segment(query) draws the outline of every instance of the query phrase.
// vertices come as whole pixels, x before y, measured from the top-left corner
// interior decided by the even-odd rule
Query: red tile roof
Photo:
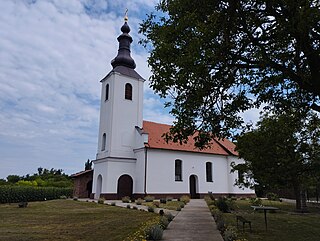
[[[234,151],[235,145],[230,141],[226,139],[222,140],[214,140],[209,148],[201,150],[194,146],[195,142],[192,137],[188,140],[187,144],[180,145],[179,143],[169,142],[167,143],[162,136],[165,133],[169,131],[170,125],[163,124],[147,121],[143,121],[143,131],[148,134],[148,144],[145,145],[151,148],[160,149],[173,150],[182,151],[195,152],[212,154],[223,155],[238,155],[236,151]]]

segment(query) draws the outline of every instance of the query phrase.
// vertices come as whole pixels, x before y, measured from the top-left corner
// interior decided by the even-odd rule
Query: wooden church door
[[[126,196],[131,197],[133,192],[133,181],[131,177],[132,176],[126,175],[121,175],[118,180],[117,193],[118,199],[122,199],[121,198]]]
[[[189,179],[190,187],[190,194],[191,198],[199,198],[199,194],[197,192],[197,177],[195,175],[191,175]]]

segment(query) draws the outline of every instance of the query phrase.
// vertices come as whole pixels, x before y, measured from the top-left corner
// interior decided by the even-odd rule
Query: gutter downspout
[[[145,145],[145,165],[144,170],[145,168],[144,179],[144,194],[147,195],[147,179],[146,181],[147,177],[147,158],[148,160],[147,155],[147,145]]]

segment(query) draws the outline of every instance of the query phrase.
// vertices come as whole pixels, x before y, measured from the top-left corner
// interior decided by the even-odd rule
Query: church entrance
[[[196,175],[192,175],[189,177],[190,189],[190,194],[191,198],[196,199],[194,198],[199,198],[200,196],[197,192],[197,179],[198,179]]]
[[[133,178],[132,180],[131,176],[125,174],[125,175],[120,176],[118,180],[117,193],[118,199],[122,199],[121,198],[126,196],[131,197],[133,193]]]
[[[86,188],[87,193],[87,197],[90,197],[90,195],[92,192],[92,180],[91,180],[89,181],[88,182]]]

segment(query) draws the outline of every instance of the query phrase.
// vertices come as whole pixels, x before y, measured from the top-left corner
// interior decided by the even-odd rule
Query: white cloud
[[[111,70],[110,62],[117,54],[118,43],[116,39],[120,33],[120,28],[123,23],[123,15],[125,8],[129,8],[129,23],[132,29],[131,33],[134,39],[132,54],[137,64],[137,71],[147,79],[151,75],[146,62],[147,54],[141,47],[136,46],[139,39],[138,26],[142,16],[152,10],[153,1],[130,1],[127,5],[122,1],[86,0],[54,0],[26,1],[22,0],[0,2],[0,112],[0,179],[14,173],[21,175],[35,171],[39,166],[61,168],[70,173],[83,169],[83,164],[88,158],[93,159],[96,153],[99,113],[100,85],[99,81]],[[159,116],[158,122],[162,120],[161,113],[152,114],[150,109],[146,111],[147,116]]]

